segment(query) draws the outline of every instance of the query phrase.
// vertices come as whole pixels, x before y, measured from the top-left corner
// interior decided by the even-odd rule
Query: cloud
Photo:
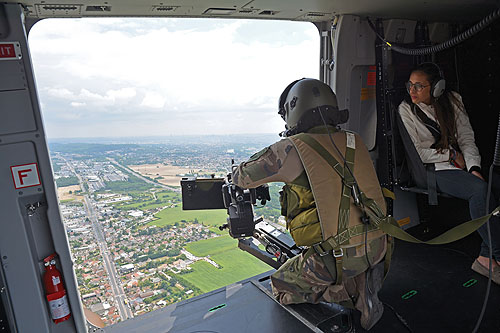
[[[86,103],[76,102],[71,102],[70,105],[76,108],[86,106]]]
[[[318,32],[314,25],[302,22],[196,19],[46,19],[36,24],[30,32],[29,41],[45,120],[54,122],[48,136],[59,137],[66,133],[67,123],[57,117],[69,108],[83,112],[88,122],[80,121],[74,124],[89,136],[117,135],[110,126],[122,120],[118,133],[127,127],[129,134],[142,135],[169,130],[171,134],[183,134],[182,122],[189,118],[192,127],[207,134],[225,133],[229,131],[263,132],[267,131],[276,132],[282,128],[281,119],[276,115],[277,99],[286,85],[297,78],[318,76],[319,43]],[[262,117],[276,117],[269,120],[262,124]],[[100,122],[107,124],[102,134]],[[219,126],[223,114],[225,126]]]
[[[140,105],[152,108],[163,108],[165,104],[165,98],[159,94],[154,92],[147,92],[145,96]]]
[[[134,88],[121,88],[123,89],[115,90],[110,90],[105,94],[114,100],[127,100],[131,98],[136,96],[136,89]]]

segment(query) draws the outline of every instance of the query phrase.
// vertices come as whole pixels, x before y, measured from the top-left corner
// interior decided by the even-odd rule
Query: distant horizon
[[[217,134],[182,134],[160,135],[156,135],[146,136],[142,135],[134,136],[99,136],[79,137],[81,136],[73,137],[52,137],[46,136],[48,140],[71,139],[108,139],[131,138],[154,138],[177,137],[185,137],[208,136],[242,136],[273,135],[280,135],[277,133],[267,132],[269,133],[239,133]]]
[[[238,143],[252,141],[258,144],[270,144],[280,140],[279,133],[242,133],[240,134],[195,134],[152,136],[119,136],[113,137],[63,137],[55,138],[47,137],[47,141],[49,145],[54,144],[170,144],[174,143],[179,144],[195,144],[200,143],[209,144]]]

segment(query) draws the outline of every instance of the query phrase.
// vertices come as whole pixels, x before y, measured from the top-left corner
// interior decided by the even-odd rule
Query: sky
[[[179,18],[157,19],[88,18],[84,19],[46,19],[36,24],[29,33],[29,42],[46,134],[50,138],[151,136],[228,134],[277,133],[284,130],[284,123],[277,113],[278,98],[282,91],[291,81],[304,77],[319,78],[319,34],[314,24],[302,22],[250,20],[186,19]]]

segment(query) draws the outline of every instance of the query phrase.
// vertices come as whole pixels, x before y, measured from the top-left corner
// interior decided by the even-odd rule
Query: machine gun
[[[232,172],[225,178],[208,178],[186,177],[181,179],[182,199],[182,210],[221,209],[226,209],[228,214],[227,223],[219,227],[220,230],[228,229],[229,235],[239,241],[238,247],[277,269],[287,260],[301,253],[302,249],[296,245],[289,236],[268,223],[264,222],[262,218],[255,218],[254,207],[259,200],[262,205],[271,200],[268,185],[262,185],[254,189],[244,189],[234,184],[232,180]],[[259,245],[265,249],[264,251]]]

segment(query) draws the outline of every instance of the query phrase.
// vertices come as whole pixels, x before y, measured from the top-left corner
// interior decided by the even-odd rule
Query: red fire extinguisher
[[[56,255],[55,253],[44,259],[45,271],[43,278],[47,298],[50,308],[52,319],[56,324],[64,321],[70,318],[71,315],[65,289],[64,289],[62,277],[60,272],[55,265],[56,263],[54,259]]]

